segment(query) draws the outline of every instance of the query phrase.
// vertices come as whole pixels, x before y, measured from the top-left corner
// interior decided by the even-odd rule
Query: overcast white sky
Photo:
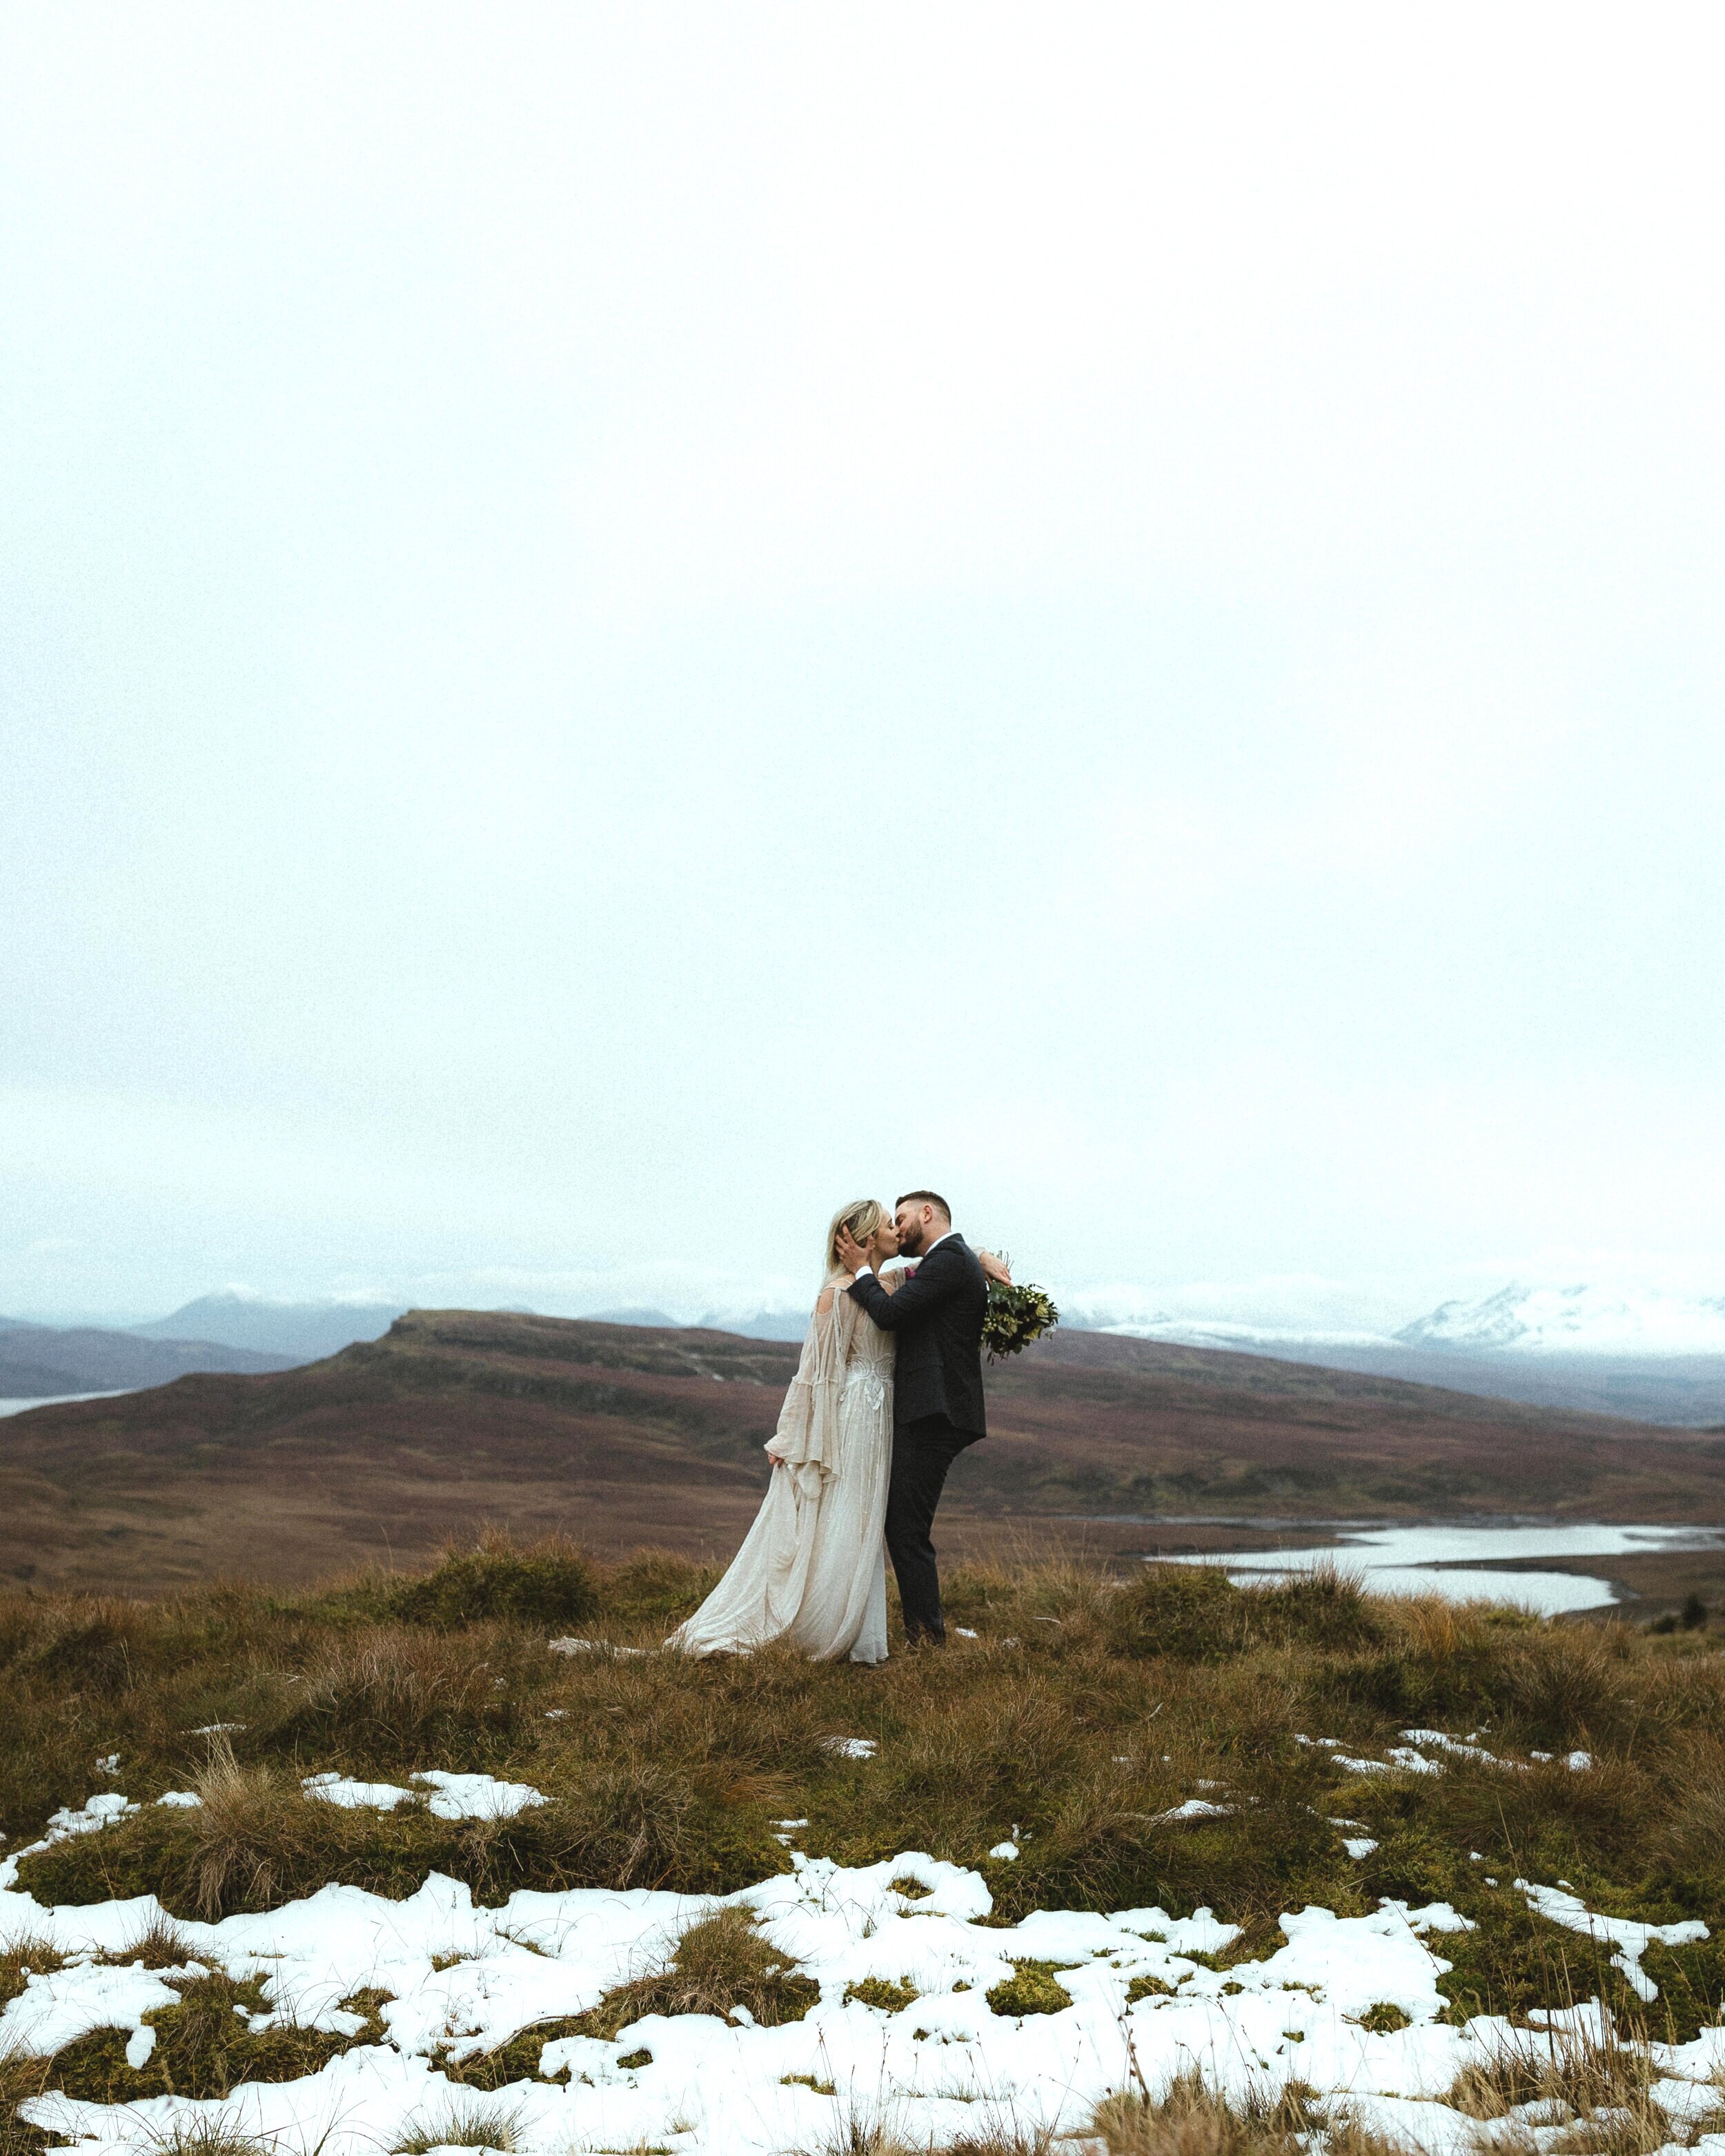
[[[0,1312],[153,1313],[220,1283],[562,1307],[801,1294],[838,1201],[932,1181],[973,1232],[1069,1291],[1124,1282],[1260,1312],[1391,1313],[1522,1274],[1683,1276],[1723,1291],[1725,203],[1717,12],[1700,7],[367,6],[90,5],[0,10]]]

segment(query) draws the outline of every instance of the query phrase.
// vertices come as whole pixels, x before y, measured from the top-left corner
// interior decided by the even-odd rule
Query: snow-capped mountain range
[[[1644,1357],[1725,1355],[1725,1296],[1697,1298],[1649,1288],[1577,1284],[1563,1286],[1534,1286],[1515,1282],[1477,1301],[1451,1301],[1399,1330],[1394,1337],[1410,1347],[1491,1353]]]
[[[1698,1296],[1648,1287],[1582,1283],[1548,1286],[1514,1282],[1477,1300],[1453,1299],[1395,1330],[1316,1325],[1261,1324],[1122,1307],[1122,1297],[1074,1296],[1061,1305],[1070,1321],[1086,1327],[1185,1344],[1286,1353],[1293,1350],[1403,1348],[1476,1357],[1581,1357],[1639,1361],[1671,1358],[1725,1357],[1725,1296]]]

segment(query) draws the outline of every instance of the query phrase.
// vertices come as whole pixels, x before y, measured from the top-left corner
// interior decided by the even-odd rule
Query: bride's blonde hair
[[[846,1229],[859,1244],[865,1244],[886,1217],[884,1207],[875,1199],[852,1201],[834,1215],[826,1235],[824,1277],[829,1279],[845,1269],[839,1261],[835,1240],[841,1228]]]

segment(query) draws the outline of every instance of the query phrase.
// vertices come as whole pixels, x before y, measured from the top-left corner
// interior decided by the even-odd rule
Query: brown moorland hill
[[[522,1535],[564,1532],[603,1554],[654,1544],[706,1558],[728,1554],[754,1512],[765,1476],[760,1453],[798,1358],[795,1347],[698,1329],[664,1329],[461,1311],[408,1312],[384,1337],[314,1364],[266,1376],[194,1375],[145,1393],[36,1410],[0,1423],[0,1578],[146,1593],[221,1571],[292,1584],[357,1563],[412,1559],[488,1520]],[[1223,1515],[1301,1519],[1518,1512],[1646,1521],[1725,1519],[1725,1444],[1717,1438],[1232,1353],[1065,1331],[989,1377],[992,1436],[956,1466],[943,1517],[948,1548],[982,1547],[1005,1529],[1070,1532],[1086,1520]],[[1086,1528],[1101,1546],[1144,1547],[1144,1528]]]

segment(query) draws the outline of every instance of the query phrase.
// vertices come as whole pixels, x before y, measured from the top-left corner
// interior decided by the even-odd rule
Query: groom
[[[897,1579],[908,1641],[943,1644],[946,1635],[931,1527],[948,1469],[959,1451],[986,1434],[980,1346],[988,1304],[988,1284],[979,1260],[952,1227],[949,1207],[937,1194],[922,1189],[898,1199],[895,1220],[901,1255],[918,1260],[916,1274],[889,1295],[875,1276],[864,1250],[841,1228],[836,1255],[856,1277],[849,1291],[878,1326],[897,1335],[893,1451],[885,1527],[886,1543]]]

